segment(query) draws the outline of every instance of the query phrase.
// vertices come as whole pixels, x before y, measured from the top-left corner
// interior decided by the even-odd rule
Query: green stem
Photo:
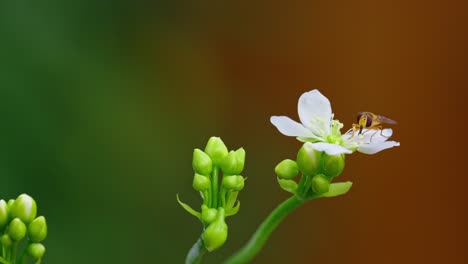
[[[2,257],[0,257],[0,263],[5,264],[11,264],[9,262]]]
[[[214,167],[212,173],[211,182],[212,180],[212,186],[211,191],[212,189],[211,196],[212,199],[211,204],[211,208],[217,208],[218,206],[218,179],[219,169],[216,167]]]
[[[16,263],[17,255],[17,251],[19,243],[18,241],[14,241],[12,245],[10,260],[12,263]]]
[[[203,256],[207,251],[203,243],[202,236],[201,234],[200,237],[197,241],[192,247],[188,253],[185,262],[185,264],[196,264],[201,263],[201,260]]]
[[[304,199],[303,199],[296,195],[294,195],[286,200],[282,203],[273,211],[270,214],[259,227],[245,246],[243,247],[236,253],[226,260],[225,264],[240,264],[247,263],[253,259],[258,253],[262,248],[265,243],[271,234],[285,217],[299,206],[304,203]]]
[[[27,249],[31,243],[32,242],[28,240],[27,244],[26,245],[23,249],[20,255],[19,260],[19,264],[24,264],[26,260],[26,255]]]
[[[219,202],[218,207],[222,207],[225,208],[226,204],[226,191],[222,185],[221,188],[220,195],[219,199],[220,203]]]

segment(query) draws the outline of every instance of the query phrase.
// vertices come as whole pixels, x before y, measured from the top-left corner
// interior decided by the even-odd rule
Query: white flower
[[[342,136],[340,130],[344,125],[337,120],[334,121],[330,101],[316,89],[305,93],[299,98],[298,107],[298,112],[301,123],[299,123],[286,116],[272,116],[270,120],[283,135],[297,137],[298,140],[305,142],[307,147],[311,147],[316,150],[325,152],[329,155],[346,154],[350,154],[356,150],[362,153],[369,154],[373,154],[385,149],[400,145],[399,142],[391,141],[386,141],[392,134],[392,129],[374,130],[363,129],[362,134],[356,133],[351,129]]]

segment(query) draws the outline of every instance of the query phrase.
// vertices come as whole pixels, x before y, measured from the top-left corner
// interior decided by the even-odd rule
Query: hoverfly
[[[386,137],[382,134],[383,130],[382,123],[391,124],[397,124],[397,122],[393,120],[386,117],[369,112],[359,112],[357,116],[357,124],[353,124],[352,127],[352,134],[350,138],[352,138],[357,131],[359,131],[358,135],[362,135],[370,130],[376,130],[376,132],[371,136],[371,140],[374,135],[380,130],[380,135]],[[364,132],[363,134],[363,129],[368,129]]]

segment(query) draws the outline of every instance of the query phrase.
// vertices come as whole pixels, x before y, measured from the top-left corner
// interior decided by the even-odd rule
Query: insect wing
[[[397,122],[391,119],[381,115],[376,115],[376,120],[381,123],[393,124],[397,124]]]

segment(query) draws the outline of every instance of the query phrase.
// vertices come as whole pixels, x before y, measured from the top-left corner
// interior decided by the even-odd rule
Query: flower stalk
[[[284,219],[288,215],[305,202],[304,200],[297,195],[293,195],[282,203],[271,212],[270,214],[257,229],[248,242],[236,253],[226,260],[224,264],[241,264],[250,262],[260,251],[272,233]]]

